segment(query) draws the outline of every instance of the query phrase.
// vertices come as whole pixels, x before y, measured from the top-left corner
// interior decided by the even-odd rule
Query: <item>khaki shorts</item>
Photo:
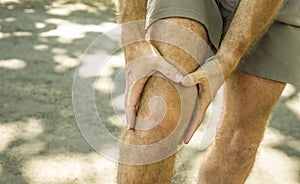
[[[275,21],[270,27],[268,31],[258,43],[251,53],[246,56],[240,63],[238,69],[240,71],[261,77],[277,81],[294,84],[295,85],[300,85],[300,27],[289,25]],[[148,3],[147,19],[150,20],[146,26],[147,27],[156,20],[171,17],[180,17],[189,18],[197,21],[204,25],[207,30],[210,41],[217,50],[223,37],[234,15],[234,11],[227,9],[219,3],[214,0],[173,0],[169,1],[163,0],[149,0]]]

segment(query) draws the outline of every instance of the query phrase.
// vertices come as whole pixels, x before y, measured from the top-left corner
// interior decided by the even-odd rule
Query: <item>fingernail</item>
[[[134,114],[128,111],[126,115],[127,119],[126,117],[127,123],[127,129],[129,130],[133,130],[135,126],[135,118],[136,118]]]
[[[183,78],[183,76],[179,74],[178,74],[175,76],[176,82],[180,82]]]
[[[129,126],[127,126],[127,130],[134,130],[134,128]]]
[[[183,77],[183,79],[181,80],[181,84],[187,87],[190,86],[191,86],[195,85],[191,78],[188,76],[187,76]]]
[[[129,123],[127,126],[127,130],[133,130],[134,128],[134,123],[130,122]]]
[[[184,140],[184,144],[189,144],[189,140]]]
[[[134,124],[130,122],[127,126],[127,129],[130,130],[134,129]]]
[[[184,142],[186,144],[188,144],[190,141],[190,137],[185,137]]]

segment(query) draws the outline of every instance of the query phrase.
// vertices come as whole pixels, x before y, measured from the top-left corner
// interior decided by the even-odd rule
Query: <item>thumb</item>
[[[153,53],[156,58],[152,61],[156,64],[152,65],[155,67],[154,70],[158,71],[161,73],[170,80],[176,83],[178,83],[182,80],[183,76],[177,69],[177,68],[173,66],[167,61],[165,59],[154,46],[150,45]]]
[[[128,88],[127,94],[125,102],[126,102],[125,105],[126,111],[125,111],[127,119],[128,127],[128,129],[134,129],[136,121],[136,113],[138,109],[138,105],[140,98],[142,92],[148,77],[145,77],[136,81],[130,86]]]
[[[190,87],[195,85],[201,83],[203,79],[204,76],[205,78],[205,73],[203,72],[201,68],[199,68],[199,69],[192,73],[185,75],[181,81],[181,84],[186,87]]]
[[[188,144],[192,137],[199,127],[204,117],[209,104],[210,104],[210,102],[205,96],[207,95],[203,93],[202,92],[206,92],[205,91],[201,91],[201,93],[201,95],[199,90],[199,93],[199,98],[195,108],[193,114],[192,118],[187,131],[184,138],[184,143],[187,144]]]
[[[183,76],[178,70],[164,59],[163,58],[159,58],[159,61],[155,61],[158,62],[157,65],[157,66],[156,70],[163,74],[166,77],[170,80],[176,83],[178,83],[182,80]]]

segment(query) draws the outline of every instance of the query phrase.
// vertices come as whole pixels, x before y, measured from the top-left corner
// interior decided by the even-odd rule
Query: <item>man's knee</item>
[[[152,76],[147,82],[140,102],[138,111],[137,116],[137,120],[136,124],[154,124],[149,126],[149,128],[143,129],[130,130],[125,131],[122,137],[123,141],[127,143],[134,144],[152,144],[161,140],[167,137],[175,128],[181,112],[180,95],[177,90],[174,84],[169,81],[161,76]],[[156,114],[152,112],[160,108],[155,106],[164,106],[165,113],[163,115],[162,119],[157,119]],[[154,105],[151,110],[151,100],[158,97],[165,102],[163,103],[158,103]],[[147,119],[153,119],[154,122],[147,121]]]
[[[152,24],[148,30],[147,35],[149,38],[152,45],[157,48],[162,56],[172,60],[176,66],[183,68],[187,73],[197,69],[199,61],[195,60],[206,57],[206,52],[198,48],[203,46],[203,44],[207,42],[207,37],[205,28],[199,22],[184,18],[168,18]],[[151,111],[149,108],[150,99],[156,96],[160,96],[166,103],[167,111],[161,123],[152,129],[145,131],[126,131],[122,136],[123,141],[132,144],[151,144],[161,140],[168,136],[174,129],[180,117],[181,103],[180,101],[182,96],[187,94],[180,94],[176,85],[161,77],[153,76],[147,81],[141,100],[139,107],[138,116],[140,118],[146,118],[151,115]],[[192,45],[190,37],[191,33],[193,33],[198,36],[202,43],[196,44],[191,49],[198,52],[191,51],[189,54],[189,50],[184,50],[176,45],[178,37],[188,37],[179,40],[181,46]],[[175,29],[169,30],[170,26],[174,26],[175,23]],[[177,31],[181,32],[183,35],[178,36]],[[190,109],[191,113],[194,109]],[[162,38],[166,41],[161,41]],[[175,33],[176,37],[173,37]]]
[[[247,164],[250,162],[252,162],[255,157],[256,153],[262,138],[262,135],[249,135],[249,132],[245,132],[245,130],[240,130],[236,129],[238,130],[233,130],[231,137],[225,138],[221,142],[220,140],[216,141],[216,143],[221,150],[221,154],[223,152],[227,159],[227,161],[233,164],[235,163],[239,165],[242,164]]]
[[[160,20],[152,24],[149,28],[147,32],[147,37],[152,45],[156,47],[162,55],[166,58],[171,59],[171,62],[175,62],[174,64],[183,68],[185,72],[189,72],[193,71],[198,68],[199,64],[204,62],[205,57],[207,57],[208,42],[208,38],[206,30],[204,26],[198,22],[190,19],[184,18],[165,18],[167,19]]]

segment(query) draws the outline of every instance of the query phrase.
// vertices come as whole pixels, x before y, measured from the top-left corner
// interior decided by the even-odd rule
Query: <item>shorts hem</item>
[[[181,8],[166,8],[164,9],[159,9],[152,13],[149,21],[146,25],[146,29],[152,24],[157,21],[161,19],[173,17],[179,17],[191,19],[196,21],[202,24],[205,28],[208,34],[208,38],[216,50],[219,46],[222,33],[222,20],[216,21],[206,20],[207,18],[203,15],[198,12]]]
[[[278,82],[284,83],[288,83],[293,85],[300,86],[300,80],[296,81],[292,79],[287,79],[290,77],[284,76],[273,76],[275,75],[267,72],[264,72],[250,71],[246,69],[242,69],[238,68],[237,71],[252,75],[262,78]]]

